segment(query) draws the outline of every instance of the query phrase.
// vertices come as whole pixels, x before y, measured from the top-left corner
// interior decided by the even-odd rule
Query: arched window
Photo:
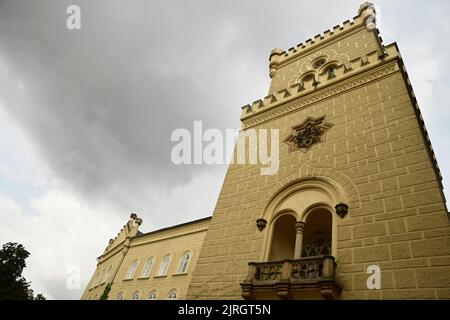
[[[153,257],[149,257],[146,263],[142,272],[141,277],[148,277],[151,271],[153,264]]]
[[[300,83],[302,89],[312,88],[318,85],[319,84],[317,81],[315,74],[311,73],[308,73],[301,78],[299,83]]]
[[[171,289],[173,290],[169,291],[168,296],[168,300],[177,300],[178,298],[178,294],[176,289]]]
[[[335,66],[331,66],[326,69],[326,73],[329,79],[335,77]]]
[[[166,275],[169,267],[170,261],[170,254],[168,254],[164,256],[162,261],[160,267],[158,274],[158,276],[162,276]]]
[[[132,296],[131,299],[134,300],[139,300],[140,298],[140,296],[139,291],[135,291]]]
[[[138,264],[138,260],[134,260],[128,272],[126,279],[132,279],[137,268]]]
[[[317,70],[325,64],[326,60],[324,59],[319,59],[319,60],[313,63],[313,68]]]
[[[327,209],[321,208],[316,209],[308,215],[303,235],[302,257],[306,257],[330,255],[332,254],[331,248],[332,232],[332,215]]]
[[[301,82],[303,83],[307,82],[312,81],[314,82],[315,78],[313,74],[309,74],[307,75],[303,78]]]
[[[124,296],[123,292],[119,292],[116,297],[116,300],[123,300]]]
[[[152,290],[149,295],[149,300],[157,300],[158,294],[157,290]]]
[[[317,234],[319,235],[314,235],[308,238],[305,242],[302,248],[302,257],[311,257],[318,256],[331,255],[331,240],[329,236],[325,234]]]
[[[292,259],[294,258],[294,251],[296,239],[296,231],[295,227],[296,223],[296,217],[289,213],[285,213],[276,218],[274,222],[273,229],[271,249],[270,252],[269,261],[278,261]]]
[[[181,258],[178,270],[178,273],[186,273],[187,271],[188,266],[191,256],[191,252],[188,251],[183,254]]]
[[[345,202],[345,196],[340,186],[332,184],[327,178],[319,177],[313,177],[294,181],[278,191],[268,205],[264,217],[268,217],[269,237],[264,254],[265,261],[283,261],[289,259],[295,260],[311,256],[318,256],[330,255],[336,257],[337,249],[335,244],[337,228],[336,223],[338,217],[333,208],[336,203]]]

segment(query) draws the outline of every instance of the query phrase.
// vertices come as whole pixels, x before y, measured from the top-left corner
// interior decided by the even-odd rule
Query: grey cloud
[[[0,3],[0,53],[6,61],[12,79],[20,81],[25,88],[25,95],[12,83],[3,84],[0,92],[10,115],[27,132],[37,146],[41,156],[58,176],[70,182],[74,188],[88,198],[111,197],[112,201],[125,201],[124,207],[148,195],[142,191],[154,185],[162,189],[188,181],[199,172],[212,169],[203,166],[177,167],[170,162],[170,151],[174,143],[170,142],[170,133],[177,128],[192,128],[194,120],[203,120],[205,128],[212,127],[223,129],[239,127],[240,106],[263,96],[268,87],[267,56],[278,41],[281,46],[289,38],[289,44],[304,37],[294,35],[301,30],[289,30],[294,26],[310,26],[308,17],[299,18],[307,8],[306,4],[296,3],[297,9],[285,12],[283,6],[291,2],[155,1],[78,1],[82,15],[82,31],[70,31],[65,28],[66,8],[73,1],[49,1],[29,2],[15,0]]]
[[[349,1],[332,6],[328,1],[302,2],[282,1],[140,1],[78,1],[82,11],[82,31],[70,31],[65,28],[66,7],[74,1],[0,1],[0,55],[9,70],[9,77],[3,78],[0,93],[9,114],[28,134],[36,145],[40,155],[56,175],[71,183],[74,189],[91,199],[108,198],[129,207],[149,195],[143,191],[152,188],[169,189],[176,184],[185,184],[200,172],[212,169],[204,166],[175,167],[170,160],[170,134],[177,127],[192,129],[194,120],[203,120],[205,127],[239,128],[240,106],[264,96],[268,87],[267,58],[272,47],[288,48],[356,14],[359,1]],[[387,22],[386,29],[407,45],[414,40],[401,35],[414,27],[417,21],[426,21],[428,28],[433,15],[443,13],[444,2],[438,1],[423,6],[428,10],[413,10],[419,3],[401,2],[379,2],[381,22]],[[410,19],[398,24],[397,12],[407,13]],[[429,42],[435,37],[432,33],[420,32],[424,40]],[[448,28],[448,24],[440,19],[441,28]],[[419,15],[424,15],[428,19],[417,20]]]

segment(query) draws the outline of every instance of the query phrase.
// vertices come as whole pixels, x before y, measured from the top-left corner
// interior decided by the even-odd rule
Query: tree
[[[29,289],[30,283],[21,275],[26,265],[25,259],[29,257],[30,253],[20,244],[10,242],[5,244],[0,251],[0,300],[45,300],[45,298],[42,294],[38,294],[35,298],[33,295],[33,291],[30,287]]]
[[[34,300],[46,300],[46,299],[43,295],[39,293],[40,294],[37,294],[34,298]]]

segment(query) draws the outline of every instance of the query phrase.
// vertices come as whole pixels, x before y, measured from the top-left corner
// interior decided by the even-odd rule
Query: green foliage
[[[30,283],[21,275],[26,265],[25,259],[29,257],[30,253],[20,244],[10,242],[5,244],[0,251],[0,300],[45,300],[45,298],[42,294],[38,294],[35,298],[33,295],[33,291],[30,287],[29,289]]]
[[[39,294],[36,295],[33,300],[46,300],[46,299],[43,295],[39,293]]]
[[[102,295],[100,298],[100,300],[107,300],[108,298],[108,296],[112,286],[112,283],[108,283],[106,286]]]

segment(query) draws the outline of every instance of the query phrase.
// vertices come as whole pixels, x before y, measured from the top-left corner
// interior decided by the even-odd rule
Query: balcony
[[[249,265],[248,276],[241,285],[242,291],[241,295],[245,300],[282,299],[336,299],[341,290],[335,279],[335,272],[336,264],[333,256],[319,256],[317,257],[310,257],[297,260],[291,260],[257,263],[251,262]]]

